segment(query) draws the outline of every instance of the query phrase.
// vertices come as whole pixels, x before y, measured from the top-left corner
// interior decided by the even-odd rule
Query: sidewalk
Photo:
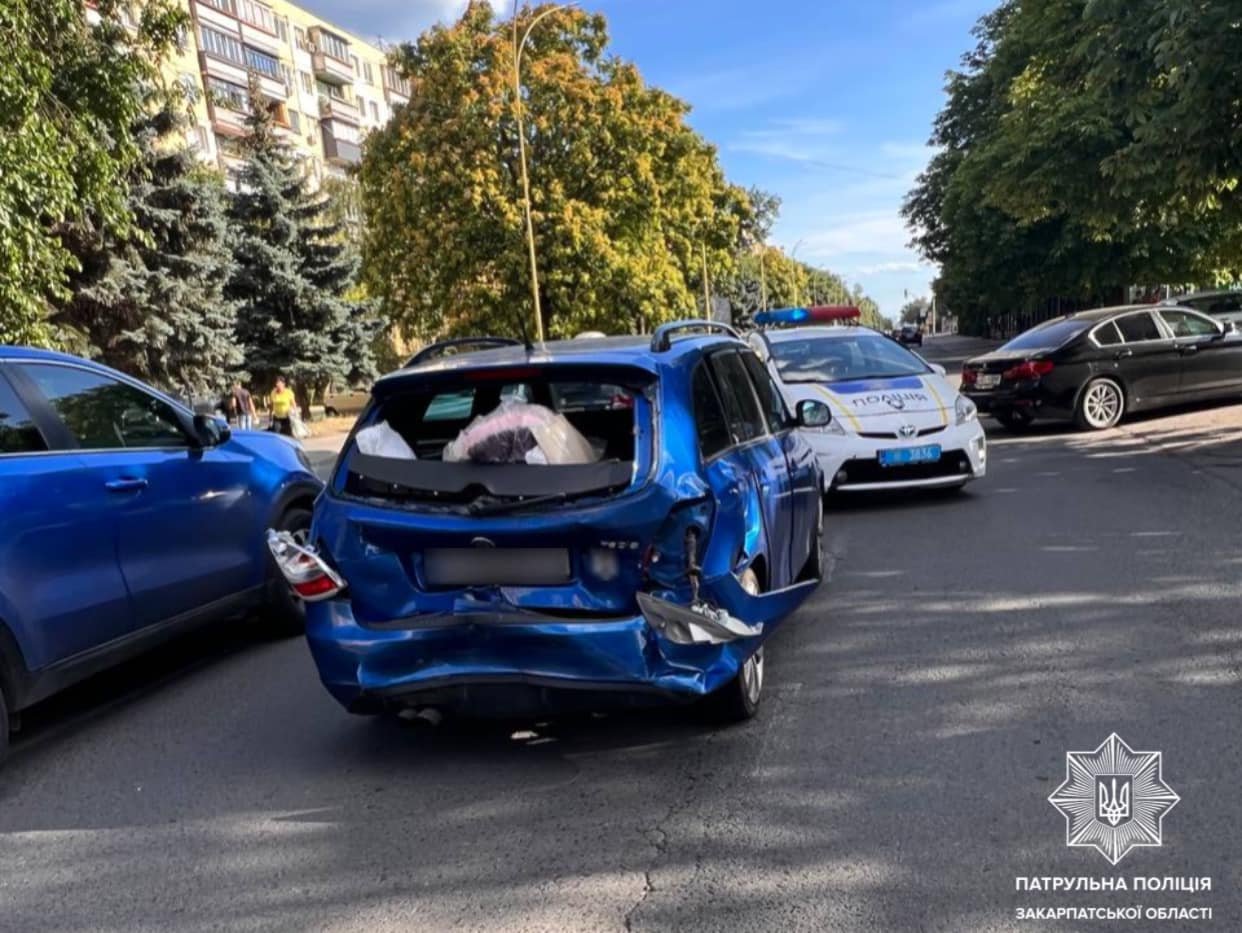
[[[334,464],[337,456],[348,435],[348,431],[310,437],[305,439],[301,443],[309,458],[317,475],[322,479],[326,479]]]

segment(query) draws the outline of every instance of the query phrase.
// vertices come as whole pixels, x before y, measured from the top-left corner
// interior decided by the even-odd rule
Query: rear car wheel
[[[1003,426],[1010,431],[1016,432],[1024,430],[1030,426],[1034,419],[1029,412],[1013,409],[1008,410],[1001,410],[993,412],[993,417]]]
[[[268,597],[263,612],[263,628],[274,636],[290,636],[301,634],[305,629],[305,604],[293,592],[276,566],[274,559],[268,554]],[[299,544],[305,544],[308,538],[312,515],[310,510],[300,507],[292,507],[285,512],[275,526],[276,531],[289,531]]]
[[[808,559],[799,577],[799,582],[804,582],[822,579],[824,574],[823,563],[823,550],[822,545],[824,522],[824,507],[823,496],[819,497],[817,522],[813,526]]]
[[[1081,428],[1091,430],[1101,430],[1113,427],[1121,420],[1125,409],[1125,397],[1120,385],[1107,377],[1090,380],[1081,392],[1075,412],[1075,422]]]
[[[764,661],[763,646],[759,648],[748,657],[732,680],[713,695],[715,710],[721,720],[727,722],[740,722],[752,719],[757,712],[762,698],[764,678]],[[758,595],[761,591],[761,583],[753,568],[747,568],[739,578],[742,588],[751,595]]]

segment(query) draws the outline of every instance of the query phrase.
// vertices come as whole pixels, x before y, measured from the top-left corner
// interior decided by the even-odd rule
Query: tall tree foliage
[[[1242,274],[1242,57],[1242,8],[1229,0],[1006,0],[976,26],[977,46],[947,80],[948,98],[936,122],[931,143],[941,147],[907,199],[904,210],[921,253],[943,267],[937,290],[946,305],[975,327],[989,314],[1120,299],[1127,284],[1224,280]]]
[[[218,176],[204,169],[184,143],[183,124],[175,100],[166,99],[136,126],[133,134],[143,158],[130,174],[127,208],[135,223],[129,234],[121,238],[98,229],[66,239],[81,269],[71,282],[71,297],[54,314],[55,323],[86,344],[84,351],[117,368],[173,391],[195,396],[219,390],[241,367],[244,359],[235,337],[236,304],[224,297],[224,286],[233,269],[223,186]]]
[[[663,91],[646,85],[634,66],[609,55],[604,17],[570,9],[548,14],[533,30],[522,59],[522,98],[545,329],[554,337],[592,328],[616,332],[644,329],[673,316],[691,314],[701,302],[703,251],[712,279],[727,275],[752,207],[745,191],[727,184],[712,148],[685,123],[688,106]],[[511,22],[497,22],[489,3],[473,0],[457,25],[434,28],[399,52],[397,64],[412,82],[412,101],[367,140],[361,173],[365,227],[365,281],[407,332],[419,336],[466,331],[517,332],[531,316],[530,276],[525,242],[513,84],[514,47]],[[546,6],[520,12],[519,35]]]
[[[0,32],[6,39],[4,56],[0,56],[0,342],[51,343],[56,336],[45,320],[48,299],[65,299],[68,278],[76,263],[60,238],[70,226],[87,224],[124,237],[133,222],[127,203],[128,177],[143,155],[129,128],[141,117],[144,99],[138,90],[157,76],[159,57],[170,47],[187,16],[165,0],[144,2],[138,29],[127,29],[120,19],[121,0],[98,0],[99,24],[89,25],[84,0],[5,0],[0,5]]]
[[[251,80],[248,134],[242,141],[247,158],[228,209],[235,228],[235,270],[225,293],[239,304],[237,334],[245,349],[246,363],[260,389],[268,389],[279,375],[292,383],[304,410],[334,380],[354,382],[375,376],[372,342],[381,325],[366,302],[349,297],[358,270],[358,257],[337,223],[329,218],[329,196],[313,191],[288,147],[278,138],[270,108],[266,106],[256,81]]]

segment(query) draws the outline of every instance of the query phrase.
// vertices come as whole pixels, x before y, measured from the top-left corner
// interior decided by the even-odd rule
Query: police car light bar
[[[859,308],[852,306],[814,306],[810,307],[786,308],[759,312],[754,315],[753,321],[756,326],[772,325],[833,322],[856,320],[861,316]]]

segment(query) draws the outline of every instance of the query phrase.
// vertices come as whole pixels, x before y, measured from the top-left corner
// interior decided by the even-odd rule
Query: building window
[[[283,63],[281,63],[280,68],[283,80],[287,90],[290,91],[294,88],[294,81],[293,72],[291,68]]]
[[[188,30],[183,22],[176,27],[175,40],[175,45],[178,53],[185,54],[187,50],[189,41]]]
[[[206,5],[234,16],[237,15],[235,0],[200,0]]]
[[[202,48],[207,53],[242,66],[246,66],[247,60],[243,53],[241,43],[236,38],[206,26],[200,26],[200,33]]]
[[[317,89],[320,96],[330,97],[335,100],[350,103],[351,101],[346,87],[332,84],[322,81],[317,81]]]
[[[353,68],[356,76],[360,76],[362,73],[360,64],[359,60],[357,56],[351,56],[352,60]]]
[[[299,27],[294,27],[295,46],[302,51],[310,51],[304,30]]]
[[[277,33],[282,42],[288,43],[288,23],[286,18],[278,18],[276,22]]]
[[[311,94],[315,92],[314,80],[311,74],[304,71],[300,71],[299,74],[303,91],[308,94]]]
[[[206,79],[207,91],[214,105],[244,113],[249,111],[248,92],[246,88],[217,78],[209,75]]]
[[[374,84],[374,75],[371,63],[365,61],[364,66],[364,72],[366,81],[371,84]]]
[[[290,110],[288,113],[290,127],[294,132],[301,133],[301,125],[300,114],[296,111]]]
[[[241,19],[270,33],[276,34],[276,23],[275,18],[271,10],[265,6],[252,0],[237,0],[238,14]]]
[[[244,49],[245,57],[245,63],[248,67],[277,80],[282,80],[281,67],[278,59],[266,53],[245,45]]]
[[[318,34],[319,50],[344,63],[348,63],[351,58],[349,51],[349,43],[332,33],[320,30]]]
[[[377,104],[374,100],[369,102],[369,107],[371,118],[374,123],[379,123],[379,113]]]
[[[197,75],[185,72],[181,72],[178,77],[178,82],[183,93],[187,101],[191,104],[196,103],[199,97],[199,87]]]
[[[195,129],[198,145],[202,150],[210,152],[210,141],[208,128],[202,125],[196,125]]]

